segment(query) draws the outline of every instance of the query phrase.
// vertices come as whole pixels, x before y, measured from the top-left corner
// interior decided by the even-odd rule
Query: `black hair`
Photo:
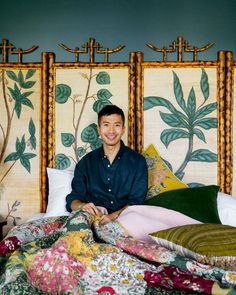
[[[115,105],[107,105],[101,109],[98,114],[98,124],[100,124],[101,117],[104,116],[108,116],[113,114],[117,114],[121,116],[123,121],[123,126],[125,122],[125,118],[124,113],[122,109]]]

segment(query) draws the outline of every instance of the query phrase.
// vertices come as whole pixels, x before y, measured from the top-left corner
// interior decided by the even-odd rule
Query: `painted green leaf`
[[[21,110],[22,109],[21,104],[20,102],[16,101],[15,104],[14,109],[17,115],[18,119],[20,118]]]
[[[35,74],[36,70],[34,69],[29,69],[26,74],[26,79],[29,79],[30,78]]]
[[[170,143],[171,142],[178,139],[183,138],[189,138],[190,135],[189,134],[187,131],[180,129],[170,128],[172,129],[166,129],[162,131],[160,138],[163,143],[166,147],[167,148]]]
[[[205,101],[208,99],[209,95],[209,89],[208,76],[205,70],[203,68],[202,71],[201,80],[200,82],[201,88]]]
[[[187,122],[183,120],[182,119],[177,113],[175,114],[164,113],[160,111],[161,112],[159,112],[162,119],[165,123],[172,127],[188,128],[189,126]]]
[[[180,107],[186,112],[186,104],[184,99],[182,87],[178,77],[176,73],[173,70],[174,82],[174,91],[176,100]]]
[[[99,137],[97,129],[97,125],[94,123],[91,124],[85,128],[83,130],[81,133],[81,140],[84,142],[92,143],[97,141],[98,136]]]
[[[204,142],[206,142],[204,133],[199,129],[198,128],[194,128],[193,131],[193,132],[198,138]]]
[[[4,161],[4,163],[10,161],[15,161],[19,159],[20,157],[18,153],[17,152],[13,152],[7,156]]]
[[[165,107],[173,113],[177,112],[176,108],[167,100],[165,98],[154,96],[144,97],[144,111],[152,108],[157,106],[161,106]]]
[[[82,147],[78,147],[76,153],[76,154],[78,157],[82,157],[86,154],[86,150]]]
[[[26,98],[34,92],[32,91],[27,91],[29,92],[25,92],[21,94],[22,99],[23,98]]]
[[[22,72],[21,69],[18,73],[18,82],[20,86],[21,88],[23,83],[24,85],[24,77]]]
[[[210,162],[217,162],[217,154],[214,153],[207,149],[198,149],[200,150],[196,150],[191,153],[189,161],[193,161]]]
[[[36,154],[30,153],[24,153],[23,156],[24,158],[29,159],[36,157]]]
[[[193,87],[192,87],[189,94],[187,104],[187,112],[189,116],[189,118],[191,118],[195,115],[196,109],[196,97],[195,92]]]
[[[102,139],[101,138],[97,138],[96,142],[93,142],[90,144],[91,150],[94,150],[102,146]]]
[[[55,158],[56,162],[56,168],[62,170],[67,169],[71,164],[71,160],[70,162],[69,156],[68,158],[65,154],[59,153],[61,154],[57,154]]]
[[[110,99],[112,95],[110,91],[106,89],[100,89],[97,93],[97,98],[99,99],[106,100]]]
[[[71,87],[65,84],[60,84],[56,85],[56,99],[55,97],[56,102],[62,104],[66,103],[71,94]]]
[[[194,125],[197,126],[201,127],[206,130],[208,130],[212,128],[217,128],[217,124],[218,124],[217,118],[204,118],[200,120],[194,122]]]
[[[22,104],[27,106],[31,108],[32,109],[34,109],[34,107],[31,101],[27,98],[22,98],[21,101]]]
[[[217,103],[215,102],[213,103],[211,103],[199,109],[196,113],[194,119],[199,119],[204,117],[212,112],[216,110],[217,106]]]
[[[112,105],[112,104],[109,100],[105,99],[106,100],[102,99],[98,99],[100,100],[96,100],[93,105],[93,110],[97,113],[104,107],[107,105]]]
[[[29,89],[29,88],[33,87],[36,82],[37,81],[28,81],[23,83],[22,82],[21,87],[25,89]]]
[[[20,161],[23,167],[30,173],[31,171],[31,167],[30,162],[28,158],[24,157],[24,156],[23,154],[21,158],[20,156]]]
[[[35,131],[36,131],[35,125],[32,119],[33,118],[30,118],[28,130],[29,130],[29,134],[31,135],[35,135]]]
[[[66,147],[70,147],[75,141],[74,135],[70,133],[61,133],[61,138],[62,144]]]
[[[16,75],[13,71],[6,71],[7,76],[11,79],[17,82],[18,82],[18,79]]]
[[[104,71],[101,71],[101,73],[100,71],[96,77],[96,80],[98,84],[103,84],[101,85],[110,84],[110,77],[108,73]]]
[[[33,149],[36,149],[36,141],[37,143],[35,135],[31,135],[29,139],[30,141],[30,143]]]

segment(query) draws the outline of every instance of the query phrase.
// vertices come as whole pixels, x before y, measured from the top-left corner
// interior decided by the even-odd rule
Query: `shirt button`
[[[111,192],[111,189],[108,189],[109,192]]]
[[[109,202],[112,204],[113,204],[113,201]]]
[[[109,163],[107,166],[108,167],[110,167]]]
[[[108,176],[107,180],[110,181],[110,178]]]

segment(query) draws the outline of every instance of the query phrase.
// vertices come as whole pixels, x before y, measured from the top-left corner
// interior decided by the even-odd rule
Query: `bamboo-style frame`
[[[123,68],[128,69],[129,74],[128,81],[128,85],[129,89],[128,94],[129,95],[128,100],[128,128],[127,132],[128,138],[128,144],[133,150],[135,147],[135,138],[134,136],[135,118],[135,58],[135,53],[130,52],[130,62],[107,62],[91,63],[79,62],[71,63],[55,62],[55,57],[53,53],[48,53],[49,67],[49,78],[48,101],[48,167],[55,167],[55,85],[56,69],[80,69],[82,68],[87,69],[118,69]]]
[[[220,51],[218,55],[218,61],[195,61],[185,62],[181,61],[173,62],[164,61],[160,62],[153,62],[143,61],[143,55],[140,51],[136,55],[137,64],[136,67],[136,104],[137,148],[138,152],[142,152],[144,147],[144,123],[143,98],[144,88],[143,84],[144,76],[144,68],[196,68],[203,67],[205,68],[210,67],[217,68],[217,99],[218,107],[217,111],[218,123],[218,168],[218,184],[223,192],[231,194],[232,190],[232,180],[233,174],[232,153],[233,149],[232,144],[232,129],[231,127],[233,122],[232,105],[232,71],[230,70],[232,61],[232,56],[230,52]],[[226,67],[229,71],[225,71]]]
[[[42,91],[40,95],[40,130],[39,135],[40,133],[39,157],[40,157],[39,164],[39,181],[40,185],[39,189],[41,196],[40,204],[40,208],[41,212],[45,211],[47,204],[43,201],[47,199],[47,176],[46,172],[47,162],[47,108],[47,67],[48,69],[46,55],[44,52],[42,55],[42,63],[21,63],[23,62],[13,63],[6,62],[4,63],[0,63],[0,69],[7,69],[20,70],[33,69],[40,70],[41,74],[41,87],[40,85]]]

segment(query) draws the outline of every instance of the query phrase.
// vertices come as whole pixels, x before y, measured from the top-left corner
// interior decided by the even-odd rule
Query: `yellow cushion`
[[[167,191],[183,188],[187,188],[188,186],[176,177],[174,174],[168,167],[164,162],[158,153],[153,144],[152,144],[147,147],[147,148],[143,153],[144,157],[145,156],[148,168],[148,190],[147,197],[148,199],[153,197],[160,193]]]

